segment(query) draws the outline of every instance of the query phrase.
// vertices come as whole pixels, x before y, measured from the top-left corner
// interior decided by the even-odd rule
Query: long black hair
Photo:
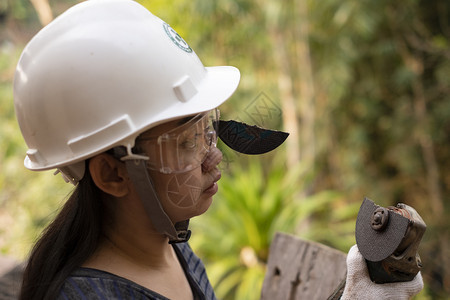
[[[102,230],[102,214],[103,210],[102,193],[93,181],[88,170],[88,162],[86,162],[86,173],[52,223],[47,227],[38,241],[33,248],[24,272],[22,285],[19,300],[45,300],[56,299],[65,280],[69,275],[92,255],[98,245]]]

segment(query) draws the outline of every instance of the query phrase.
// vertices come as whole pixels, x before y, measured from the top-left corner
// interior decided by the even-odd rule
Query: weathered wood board
[[[10,258],[0,257],[0,300],[14,300],[18,299],[22,276],[23,270],[23,266],[16,261]]]
[[[304,240],[294,236],[282,233],[276,233],[271,245],[268,261],[267,269],[261,293],[261,300],[294,300],[298,299],[313,300],[326,300],[335,290],[345,278],[346,274],[346,254],[321,244]]]

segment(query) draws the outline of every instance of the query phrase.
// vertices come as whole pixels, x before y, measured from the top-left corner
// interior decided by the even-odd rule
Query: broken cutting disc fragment
[[[356,222],[355,235],[357,245],[359,250],[365,259],[374,262],[381,261],[393,254],[402,241],[407,231],[410,220],[390,210],[385,210],[389,215],[386,221],[384,228],[377,228],[374,223],[374,214],[377,214],[379,206],[369,199],[365,198],[359,210]]]
[[[218,136],[227,146],[236,151],[245,154],[249,154],[253,155],[262,154],[272,151],[283,143],[289,135],[289,133],[261,128],[262,127],[248,125],[244,123],[232,120],[228,121],[219,120],[216,124],[216,129]]]

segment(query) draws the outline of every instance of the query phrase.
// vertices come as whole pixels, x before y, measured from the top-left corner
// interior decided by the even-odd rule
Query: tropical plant
[[[309,180],[303,176],[304,172],[300,166],[287,170],[284,166],[278,162],[264,168],[258,158],[254,157],[245,163],[232,164],[219,182],[219,191],[210,210],[205,215],[193,220],[193,229],[192,246],[205,261],[210,279],[219,298],[224,299],[259,299],[271,242],[274,235],[277,231],[292,233],[336,245],[346,249],[353,243],[352,230],[344,223],[354,218],[354,208],[347,210],[353,212],[347,216],[335,214],[343,211],[332,206],[340,196],[337,192],[327,191],[308,197],[300,196],[310,184]],[[330,235],[317,229],[322,225],[316,223],[311,216],[325,213],[334,217],[330,219],[341,227],[341,235],[335,239],[326,238]],[[316,228],[302,233],[298,231],[306,229],[298,224],[308,224],[308,228]],[[313,237],[309,232],[318,235]]]

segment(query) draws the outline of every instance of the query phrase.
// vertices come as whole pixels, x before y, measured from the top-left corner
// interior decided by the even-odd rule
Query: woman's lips
[[[218,172],[216,174],[212,184],[203,191],[203,193],[214,195],[218,190],[218,186],[217,182],[220,180],[221,176],[221,173],[218,169]]]
[[[203,193],[208,195],[212,196],[217,193],[218,189],[218,185],[217,182],[214,182],[212,185],[205,190],[204,191]]]

